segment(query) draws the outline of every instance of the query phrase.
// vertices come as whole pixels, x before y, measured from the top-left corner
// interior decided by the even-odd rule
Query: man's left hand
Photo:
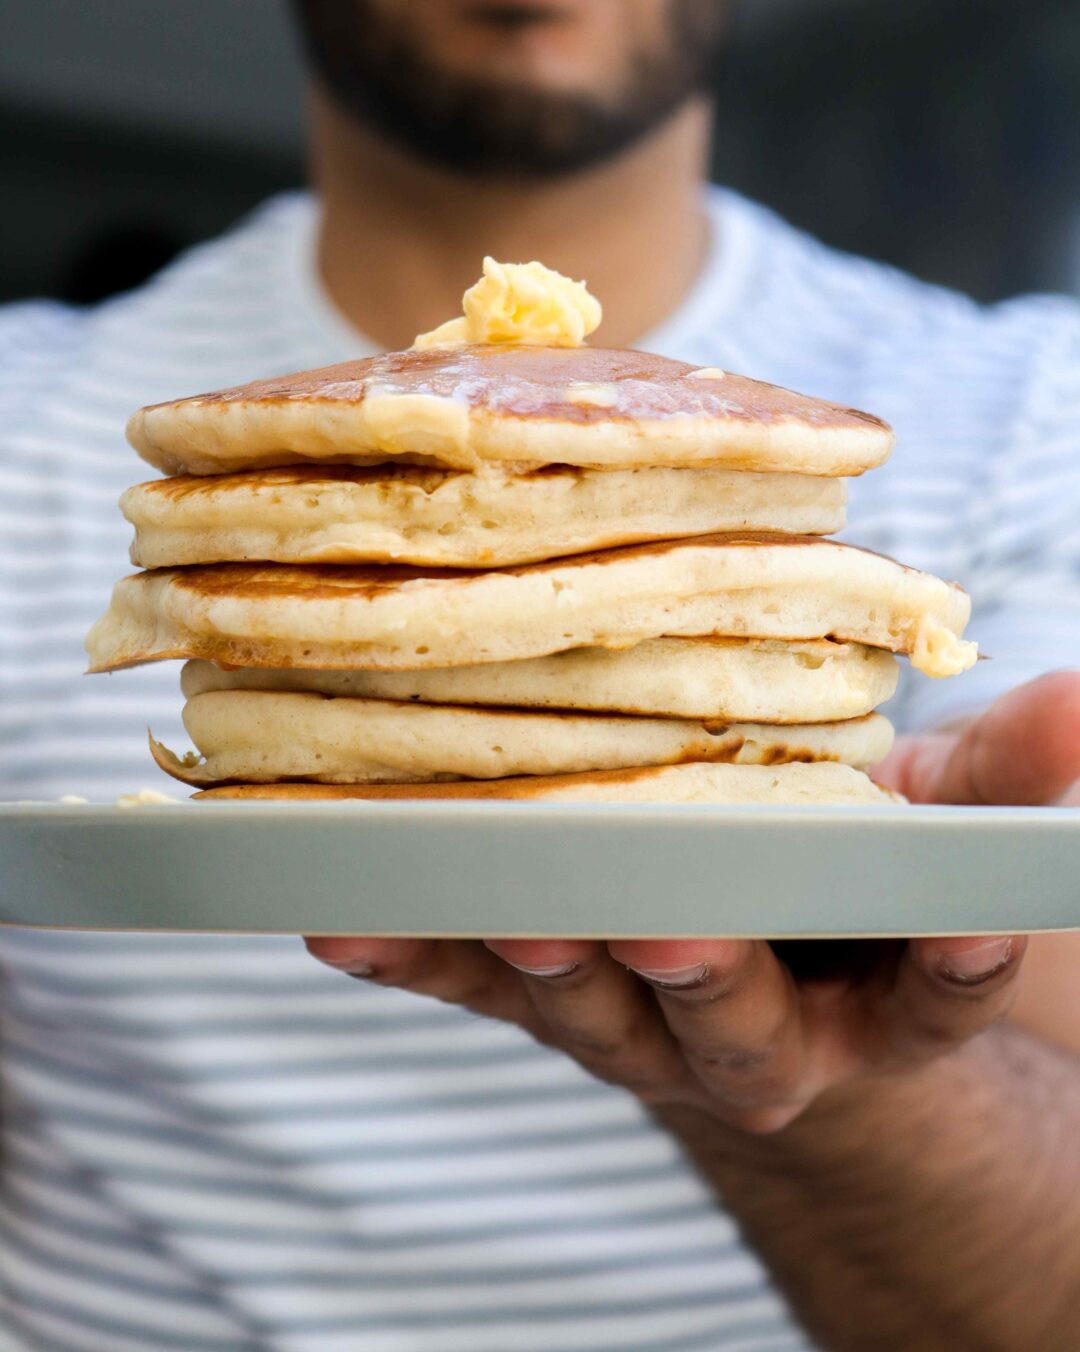
[[[747,1132],[782,1129],[825,1093],[859,1077],[911,1071],[967,1041],[1002,1017],[1012,1001],[1026,941],[1022,936],[917,939],[851,946],[859,961],[845,971],[816,971],[802,959],[818,946],[741,940],[505,940],[475,941],[326,937],[306,940],[312,954],[346,973],[439,998],[521,1026],[544,1043],[560,1048],[598,1077],[624,1087],[655,1107],[694,1107]],[[961,732],[902,739],[874,776],[920,803],[1080,805],[1080,673],[1060,672],[1040,678],[1005,695]]]

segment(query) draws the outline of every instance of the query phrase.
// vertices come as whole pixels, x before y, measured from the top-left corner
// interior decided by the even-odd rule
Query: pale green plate
[[[217,803],[150,807],[0,804],[0,923],[110,929],[447,935],[676,935],[817,936],[1003,932],[1080,928],[1080,809],[799,808],[491,803]]]

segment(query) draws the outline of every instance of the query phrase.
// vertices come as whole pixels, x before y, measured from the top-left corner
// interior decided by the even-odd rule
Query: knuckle
[[[703,1087],[733,1111],[753,1113],[786,1109],[805,1098],[804,1077],[797,1068],[785,1063],[777,1047],[710,1048],[688,1058],[694,1074]]]
[[[591,1030],[587,1030],[565,1025],[553,1025],[552,1030],[555,1041],[575,1055],[581,1057],[587,1057],[595,1061],[611,1061],[623,1051],[625,1045],[620,1039]]]
[[[599,1057],[572,1051],[574,1058],[593,1076],[627,1091],[643,1102],[668,1102],[675,1094],[680,1079],[672,1069],[651,1059],[641,1060],[631,1048],[622,1048],[618,1053]]]
[[[698,1110],[708,1109],[709,1103],[701,1094],[697,1084],[687,1082],[688,1077],[678,1073],[667,1073],[650,1078],[648,1083],[632,1090],[642,1102],[650,1106],[691,1106]]]
[[[727,1114],[727,1119],[732,1126],[748,1135],[759,1136],[774,1135],[788,1126],[800,1115],[806,1105],[802,1103],[790,1104],[740,1108]]]
[[[914,1038],[905,1038],[905,1042],[915,1041],[916,1049],[924,1059],[930,1059],[948,1053],[980,1029],[969,1024],[959,1027],[955,1021],[944,1017],[925,1016],[918,1022],[914,1031]]]
[[[396,960],[385,960],[370,964],[365,974],[367,978],[376,984],[433,996],[439,999],[452,1000],[456,1003],[464,1003],[464,996],[451,979],[438,980],[440,973],[438,964],[414,958],[403,958]]]
[[[471,1009],[484,1009],[490,1002],[493,995],[493,982],[489,979],[484,979],[466,984],[450,994],[441,993],[436,997],[446,1002],[453,1003]]]
[[[660,1101],[670,1092],[666,1082],[634,1065],[610,1065],[591,1072],[608,1082],[615,1084],[631,1093],[643,1102]]]
[[[712,1048],[699,1052],[695,1058],[705,1067],[723,1072],[727,1075],[738,1078],[757,1078],[772,1067],[776,1060],[779,1048],[774,1044],[754,1048],[746,1047],[716,1049]]]
[[[570,1021],[554,1020],[549,1015],[549,1025],[557,1042],[580,1059],[588,1058],[591,1062],[611,1063],[630,1054],[640,1038],[643,1024],[639,1018],[601,1030],[591,1026],[581,1026]]]

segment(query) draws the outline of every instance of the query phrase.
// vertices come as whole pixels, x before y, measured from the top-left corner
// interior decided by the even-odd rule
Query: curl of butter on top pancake
[[[574,281],[536,261],[523,264],[500,263],[486,255],[481,279],[463,293],[463,315],[415,338],[413,349],[418,350],[474,344],[519,344],[576,348],[600,325],[603,307],[588,291],[584,282]]]

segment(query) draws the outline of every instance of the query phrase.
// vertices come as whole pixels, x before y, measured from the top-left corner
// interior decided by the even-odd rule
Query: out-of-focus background
[[[826,240],[991,299],[1028,289],[1080,292],[1080,2],[1064,0],[741,0],[730,52],[716,75],[719,104],[715,177],[767,203]],[[303,181],[303,77],[285,0],[0,0],[0,177],[8,208],[0,214],[0,299],[46,294],[84,303],[137,284],[183,246],[218,232],[265,196]]]

